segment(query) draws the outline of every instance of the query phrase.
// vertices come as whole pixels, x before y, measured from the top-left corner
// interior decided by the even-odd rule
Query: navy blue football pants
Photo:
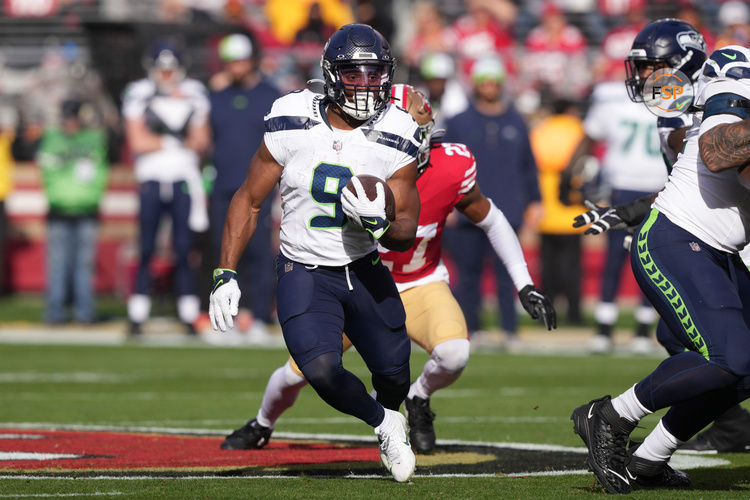
[[[135,292],[139,294],[150,294],[152,286],[152,277],[149,267],[155,250],[157,231],[163,213],[169,213],[172,221],[172,240],[175,257],[174,268],[176,295],[194,295],[196,292],[195,275],[189,264],[189,254],[192,247],[194,236],[187,223],[190,211],[190,198],[184,182],[162,183],[155,181],[149,181],[139,184],[140,211],[139,215],[140,241],[140,260],[136,277]]]
[[[453,289],[454,294],[465,316],[469,333],[480,329],[480,320],[479,315],[482,302],[480,283],[486,257],[491,257],[495,272],[496,286],[501,328],[506,332],[515,333],[517,329],[518,318],[515,308],[515,286],[503,263],[495,253],[484,231],[476,226],[460,224],[456,227],[446,228],[444,240],[458,271],[458,279]]]
[[[730,407],[750,396],[750,330],[748,326],[746,309],[750,307],[750,279],[744,266],[735,256],[715,249],[670,221],[655,209],[642,224],[631,248],[631,262],[635,276],[641,288],[662,317],[663,323],[658,330],[659,339],[673,355],[664,361],[648,376],[636,385],[635,391],[639,401],[652,411],[671,406],[663,422],[678,439],[687,439]]]
[[[254,234],[241,257],[236,269],[238,282],[241,292],[240,307],[247,308],[252,312],[253,317],[266,323],[270,323],[273,304],[274,275],[273,266],[273,253],[271,247],[271,227],[272,223],[271,209],[274,196],[269,196],[265,201],[261,209]],[[221,242],[226,215],[234,193],[227,192],[213,192],[210,198],[209,203],[210,227],[214,262],[217,268],[220,257]]]
[[[383,407],[396,410],[407,395],[410,382],[409,366],[410,344],[405,327],[405,311],[394,282],[387,268],[383,265],[378,253],[374,252],[344,267],[306,266],[279,254],[276,264],[277,282],[277,310],[287,348],[308,382],[325,401],[339,411],[355,416],[373,426],[379,425],[383,418]],[[345,332],[371,372],[373,388],[377,391],[377,403],[368,393],[363,383],[354,375],[342,367],[342,334]]]

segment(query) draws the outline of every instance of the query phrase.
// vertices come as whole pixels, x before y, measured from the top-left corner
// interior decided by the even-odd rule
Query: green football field
[[[188,429],[212,434],[217,449],[222,433],[240,426],[255,414],[269,373],[287,359],[285,351],[277,349],[222,348],[198,346],[156,347],[134,344],[120,346],[0,345],[0,435],[11,429],[99,428],[116,429]],[[472,474],[470,466],[455,476],[428,477],[436,460],[468,460],[447,454],[430,457],[418,456],[417,476],[408,484],[396,484],[382,468],[375,474],[344,474],[339,477],[318,477],[314,465],[287,468],[296,471],[295,477],[278,477],[285,467],[238,476],[204,469],[187,475],[136,475],[63,473],[54,478],[31,472],[0,470],[0,498],[240,498],[577,498],[604,494],[589,472],[538,475],[556,467],[548,456],[540,455],[535,474],[518,476],[501,469]],[[621,392],[657,365],[659,358],[513,355],[494,353],[474,353],[460,381],[432,397],[438,439],[464,442],[525,443],[563,447],[582,447],[569,419],[572,408],[600,395]],[[642,498],[750,498],[750,454],[725,454],[709,456],[723,465],[690,469],[694,487],[688,491],[638,491],[632,496]],[[275,431],[279,438],[291,433],[373,436],[369,427],[326,406],[310,388],[304,388],[295,406],[279,419]],[[356,353],[346,353],[344,365],[368,382],[367,371]],[[657,421],[658,416],[649,416],[632,437],[640,440]],[[412,374],[416,377],[427,357],[416,348],[412,360]],[[0,438],[0,452],[7,451],[7,442]],[[581,455],[577,469],[586,469]]]

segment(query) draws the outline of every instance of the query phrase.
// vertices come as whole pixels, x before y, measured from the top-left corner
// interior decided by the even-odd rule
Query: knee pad
[[[468,339],[452,339],[440,343],[435,346],[431,354],[431,358],[442,368],[447,371],[454,373],[460,373],[465,367],[468,362],[470,351],[470,343]]]
[[[337,392],[336,380],[338,375],[344,372],[341,355],[335,352],[329,352],[321,355],[315,358],[300,368],[305,378],[318,393],[324,393],[329,394]]]
[[[287,386],[293,386],[301,383],[306,382],[304,377],[294,361],[290,358],[284,366],[283,365],[284,380]]]

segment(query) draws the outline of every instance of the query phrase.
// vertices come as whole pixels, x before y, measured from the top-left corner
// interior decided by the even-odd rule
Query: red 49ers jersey
[[[470,150],[464,144],[444,143],[433,144],[430,154],[430,165],[418,179],[417,186],[421,202],[421,206],[415,242],[411,248],[404,252],[390,251],[382,247],[380,249],[382,261],[390,268],[399,291],[434,281],[449,281],[448,272],[441,259],[441,241],[446,219],[453,208],[474,185],[476,181],[476,161]]]

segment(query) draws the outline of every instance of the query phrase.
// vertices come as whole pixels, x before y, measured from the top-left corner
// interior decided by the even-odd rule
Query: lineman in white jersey
[[[686,74],[693,82],[695,95],[700,95],[705,79],[698,80],[706,57],[703,37],[692,25],[677,19],[662,19],[645,26],[634,40],[626,65],[628,76],[625,83],[633,102],[643,102],[643,85],[653,71],[666,67],[679,70]],[[750,452],[750,413],[737,404],[715,420],[713,426],[680,448],[704,452]],[[629,232],[634,231],[649,214],[656,193],[630,203],[612,207],[592,206],[590,211],[575,218],[574,228],[591,224],[585,234],[599,234],[613,228],[627,227]],[[686,133],[693,124],[693,119],[701,120],[703,112],[692,105],[691,112],[674,117],[658,117],[657,124],[662,154],[669,171],[683,146]],[[674,337],[664,322],[660,320],[657,330],[657,337],[670,355],[681,352],[685,349]],[[743,262],[750,262],[750,246],[746,246],[741,255]],[[750,289],[742,289],[740,293],[750,293]]]
[[[689,477],[666,466],[671,454],[698,431],[728,409],[750,396],[750,330],[745,313],[750,307],[750,296],[740,292],[750,278],[737,256],[750,237],[750,192],[744,179],[750,160],[750,49],[738,46],[727,46],[715,51],[703,66],[700,89],[695,105],[703,109],[703,120],[696,119],[687,134],[687,143],[653,209],[634,239],[631,263],[638,282],[667,324],[674,337],[686,350],[663,361],[655,371],[613,400],[606,396],[576,408],[572,416],[577,431],[589,448],[589,462],[598,480],[610,492],[624,493],[638,487],[689,485]],[[630,433],[644,416],[667,406],[671,408],[637,449],[628,452],[625,447]]]
[[[178,315],[189,333],[194,333],[193,324],[199,314],[199,300],[197,296],[194,271],[189,264],[189,253],[193,245],[193,231],[205,231],[208,227],[206,203],[200,172],[200,156],[209,146],[210,136],[208,122],[209,103],[205,87],[197,80],[186,78],[180,48],[171,41],[164,40],[155,42],[146,58],[149,77],[131,83],[124,92],[123,112],[127,142],[135,156],[135,176],[139,186],[140,211],[139,216],[140,260],[136,278],[134,294],[129,297],[128,308],[131,335],[141,333],[141,324],[148,318],[151,304],[150,298],[152,279],[149,265],[155,249],[156,235],[162,213],[170,213],[172,221],[172,238],[175,255],[175,281]]]
[[[602,163],[602,172],[612,189],[611,204],[616,205],[630,202],[660,189],[666,180],[667,175],[662,165],[659,147],[659,140],[653,115],[642,105],[629,100],[625,87],[620,80],[598,84],[592,95],[592,104],[584,121],[585,135],[570,161],[571,168],[590,152],[595,141],[602,141],[607,147]],[[619,309],[616,302],[622,269],[627,259],[627,251],[622,247],[627,232],[619,230],[609,232],[605,266],[601,286],[600,301],[595,310],[595,318],[598,325],[598,335],[592,340],[591,347],[592,352],[606,352],[612,349],[611,333],[619,314]],[[636,337],[647,339],[656,315],[644,297],[635,313],[637,324]]]
[[[254,229],[261,204],[278,182],[282,199],[281,246],[277,261],[277,311],[287,347],[308,382],[328,404],[373,426],[379,440],[381,460],[397,481],[407,481],[414,472],[415,458],[409,444],[406,421],[398,410],[410,387],[409,361],[410,345],[405,329],[405,312],[393,279],[378,255],[377,243],[399,252],[410,248],[415,238],[420,204],[416,187],[418,146],[418,125],[407,112],[389,103],[394,63],[388,42],[368,25],[355,24],[342,27],[327,42],[321,62],[325,79],[324,96],[301,90],[278,99],[265,119],[266,132],[260,148],[251,161],[246,180],[232,200],[225,223],[219,269],[214,271],[214,288],[210,298],[209,316],[215,328],[223,330],[232,326],[240,295],[234,268]],[[342,367],[342,331],[346,333],[369,368],[378,400],[372,398],[359,378]],[[356,176],[363,173],[386,179],[395,196],[395,219],[389,223],[385,213],[385,196],[380,185],[375,200],[369,200]],[[343,188],[351,178],[358,196]]]

